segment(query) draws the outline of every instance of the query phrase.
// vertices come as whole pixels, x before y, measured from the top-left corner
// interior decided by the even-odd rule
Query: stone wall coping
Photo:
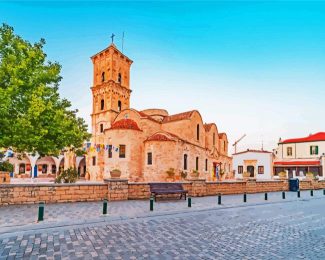
[[[59,187],[78,186],[107,186],[107,184],[103,183],[90,182],[88,183],[61,183],[63,184],[55,183],[24,183],[0,184],[0,188],[22,187]]]
[[[189,181],[180,181],[178,182],[149,182],[146,184],[155,184],[159,183],[164,184],[176,183],[181,184],[190,184],[193,182]]]
[[[166,184],[173,183],[186,184],[190,184],[193,182],[187,181],[184,181],[180,182],[130,182],[127,184],[132,185],[146,185],[158,183]]]
[[[246,181],[209,181],[205,183],[208,184],[221,184],[236,183],[246,183]]]
[[[104,179],[104,182],[128,182],[128,179],[122,179],[114,178],[110,178],[108,179]]]
[[[255,182],[260,183],[276,183],[288,181],[289,180],[284,179],[286,180],[258,180]]]

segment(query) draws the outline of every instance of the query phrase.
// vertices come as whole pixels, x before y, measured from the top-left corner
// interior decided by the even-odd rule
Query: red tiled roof
[[[165,123],[171,122],[173,121],[177,121],[181,120],[188,119],[192,116],[193,112],[195,112],[195,110],[190,111],[181,113],[168,116],[165,117],[162,122]]]
[[[113,123],[110,129],[125,129],[140,130],[141,132],[141,129],[140,129],[135,121],[131,119],[122,119]]]
[[[307,160],[303,161],[278,161],[274,162],[274,165],[278,165],[282,166],[280,165],[287,166],[285,165],[289,166],[287,165],[293,166],[304,165],[308,166],[313,165],[320,165],[320,161],[310,161]]]
[[[308,137],[299,138],[287,139],[283,141],[280,142],[280,144],[287,143],[295,143],[306,142],[321,141],[325,141],[325,132],[317,132],[319,133],[309,135]]]
[[[220,133],[218,134],[219,138],[223,138],[221,137],[225,136],[227,137],[226,133]]]
[[[169,132],[164,131],[160,131],[155,133],[146,139],[145,141],[174,141],[176,139],[185,141],[178,136]]]
[[[148,138],[147,137],[147,141],[173,141],[172,139],[165,135],[160,133],[155,133],[157,134],[154,134]]]
[[[210,131],[211,127],[215,124],[214,123],[210,123],[208,124],[204,124],[205,131],[208,131],[206,132]]]
[[[148,115],[141,111],[137,111],[140,115],[141,117],[146,118],[153,121],[158,122],[160,122],[154,119],[154,118],[149,115]]]

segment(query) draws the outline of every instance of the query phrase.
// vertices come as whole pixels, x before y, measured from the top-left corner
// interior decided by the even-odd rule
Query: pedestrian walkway
[[[5,259],[119,259],[127,260],[142,259],[184,259],[188,260],[205,259],[302,259],[325,259],[325,217],[324,199],[318,194],[313,198],[296,200],[293,195],[286,194],[290,197],[285,203],[279,192],[270,196],[270,203],[260,202],[260,194],[248,196],[249,200],[257,199],[260,205],[246,204],[242,207],[242,196],[225,196],[223,200],[225,204],[218,208],[203,210],[194,210],[207,199],[215,203],[216,197],[204,198],[196,198],[192,208],[178,214],[153,215],[147,212],[147,216],[142,218],[128,218],[116,221],[85,224],[55,228],[45,228],[13,233],[5,236],[0,234],[0,260]],[[166,207],[172,202],[155,203],[157,211],[160,205]],[[111,203],[111,209],[114,209],[113,205],[119,205],[124,202]],[[172,205],[182,206],[180,202]],[[234,207],[226,207],[227,203]],[[129,200],[126,204],[134,203]],[[306,198],[309,194],[303,193]]]
[[[286,202],[300,200],[305,200],[325,198],[322,190],[314,191],[314,196],[310,197],[310,191],[301,191],[301,198],[297,198],[297,192],[285,192],[285,199],[282,198],[282,193],[278,192],[268,193],[268,199],[266,202],[264,193],[252,194],[247,194],[247,202],[243,203],[243,195],[225,195],[221,197],[221,205],[218,204],[218,196],[200,197],[192,198],[192,207],[188,209],[188,203],[184,200],[159,200],[154,203],[154,209],[151,213],[149,209],[149,200],[138,200],[118,201],[108,202],[108,215],[104,216],[102,214],[103,202],[86,202],[46,204],[45,209],[44,221],[37,223],[38,209],[38,204],[0,206],[0,234],[9,232],[13,230],[28,228],[32,228],[46,224],[49,226],[57,225],[58,226],[85,223],[89,223],[114,219],[138,218],[153,215],[170,214],[179,212],[201,210],[216,209],[234,207],[242,207],[260,204]]]

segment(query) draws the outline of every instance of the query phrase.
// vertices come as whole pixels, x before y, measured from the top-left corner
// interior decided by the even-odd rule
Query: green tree
[[[63,148],[70,147],[80,148],[84,140],[88,139],[90,136],[87,132],[87,126],[82,118],[76,116],[77,110],[71,110],[71,104],[68,100],[60,98],[58,91],[58,86],[61,79],[60,73],[61,67],[57,62],[52,62],[47,60],[43,48],[46,40],[42,39],[36,43],[32,44],[19,36],[14,34],[13,28],[4,24],[0,28],[0,147],[12,147],[18,152],[28,152],[33,153],[37,152],[42,155],[57,155]]]

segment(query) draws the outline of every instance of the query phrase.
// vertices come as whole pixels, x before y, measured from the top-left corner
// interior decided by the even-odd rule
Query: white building
[[[272,162],[273,156],[272,152],[261,150],[249,150],[240,152],[233,154],[233,169],[235,173],[235,179],[243,179],[243,172],[250,172],[250,177],[254,178],[258,180],[267,180],[272,179]]]
[[[325,176],[325,132],[321,132],[309,135],[308,137],[289,139],[283,141],[280,139],[277,150],[276,148],[275,150],[274,171],[274,175],[277,176],[279,172],[283,171],[286,172],[289,178],[296,177],[304,177],[307,172],[312,172],[322,178]]]

